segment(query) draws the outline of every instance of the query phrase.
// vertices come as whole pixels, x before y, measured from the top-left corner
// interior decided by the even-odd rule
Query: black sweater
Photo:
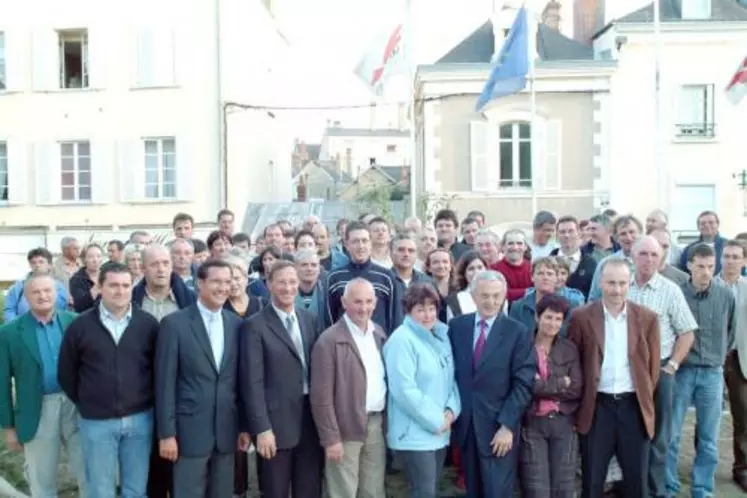
[[[64,335],[58,363],[58,380],[63,391],[76,405],[83,418],[100,420],[114,418],[119,418],[138,413],[153,407],[154,401],[154,363],[156,343],[159,325],[155,318],[133,305],[132,315],[128,325],[117,344],[100,319],[100,303],[74,319]]]

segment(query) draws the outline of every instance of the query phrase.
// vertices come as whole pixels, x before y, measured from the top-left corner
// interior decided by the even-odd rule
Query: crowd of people
[[[182,212],[173,218],[173,241],[160,246],[147,231],[135,231],[126,242],[113,240],[104,247],[65,237],[57,260],[46,247],[28,251],[29,274],[8,289],[0,335],[0,422],[9,449],[22,452],[32,498],[57,497],[59,456],[65,451],[82,498],[225,497],[248,494],[248,458],[255,458],[260,494],[270,498],[384,498],[386,475],[401,468],[413,498],[436,498],[445,464],[457,468],[455,485],[471,497],[504,498],[519,490],[524,498],[572,498],[579,475],[583,498],[605,496],[666,498],[677,496],[681,486],[678,465],[680,445],[695,445],[690,481],[693,497],[714,496],[719,437],[726,389],[733,420],[733,480],[747,493],[747,316],[747,235],[722,238],[717,214],[706,210],[696,220],[700,237],[681,249],[667,229],[667,214],[656,209],[644,221],[609,210],[584,220],[543,211],[535,215],[531,234],[512,228],[499,235],[487,228],[485,215],[473,210],[461,222],[453,210],[442,209],[429,227],[413,217],[396,226],[372,213],[328,227],[311,215],[299,227],[278,219],[255,239],[234,229],[234,213],[218,212],[218,228],[203,242],[193,236],[194,218]],[[680,441],[688,408],[695,407],[696,440]]]

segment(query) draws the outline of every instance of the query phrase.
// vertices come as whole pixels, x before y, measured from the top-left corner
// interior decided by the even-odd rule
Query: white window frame
[[[0,92],[8,89],[7,73],[6,60],[6,47],[7,37],[5,36],[5,32],[0,30]]]
[[[61,89],[84,89],[90,87],[89,66],[89,38],[87,29],[79,29],[74,30],[64,30],[58,31],[59,83]],[[81,83],[79,87],[72,86],[68,86],[65,76],[66,75],[65,54],[65,44],[68,42],[79,42],[81,46]]]
[[[519,120],[514,121],[506,121],[498,123],[498,162],[497,166],[498,170],[498,185],[500,190],[509,189],[531,189],[534,182],[534,171],[532,171],[532,155],[535,151],[533,150],[532,141],[534,134],[530,122]],[[502,178],[501,156],[500,152],[502,143],[512,143],[512,178],[508,180]],[[530,177],[528,185],[523,184],[520,178],[521,152],[520,143],[528,143],[530,151]],[[502,138],[500,132],[501,128],[507,125],[511,125],[511,138]],[[520,138],[520,125],[525,125],[529,126],[530,130],[529,138]]]
[[[715,84],[685,84],[680,86],[678,92],[677,122],[675,124],[675,134],[677,139],[712,139],[716,137],[715,120]],[[703,104],[703,109],[699,111],[700,116],[697,121],[689,123],[682,122],[681,113],[685,106],[691,106],[692,102],[690,99],[694,92],[702,92]]]
[[[9,163],[7,142],[3,141],[0,141],[0,202],[5,203],[9,202]]]
[[[144,197],[148,200],[177,200],[178,191],[177,193],[178,186],[177,145],[175,137],[147,137],[142,140],[143,147],[144,187]],[[148,153],[148,142],[156,143],[156,166],[157,182],[154,184],[148,183],[149,159],[153,154]],[[169,169],[173,169],[172,195],[164,195],[166,189],[165,172]],[[172,168],[167,167],[164,160],[167,155],[173,155]],[[173,152],[164,152],[164,143],[171,141],[173,145],[172,148]],[[156,195],[149,195],[149,186],[156,186]]]
[[[60,201],[63,203],[84,203],[91,202],[93,197],[92,188],[92,155],[91,142],[87,140],[72,140],[58,142],[59,161],[60,195]],[[63,161],[66,159],[72,159],[73,163],[73,174],[74,181],[73,185],[65,185],[63,181],[63,175],[65,172],[63,169]],[[81,158],[88,158],[88,185],[80,184],[80,177],[81,173],[86,173],[86,170],[81,170],[81,166],[80,162]],[[72,187],[74,194],[73,199],[66,199],[63,193],[65,189]],[[71,144],[73,153],[71,157],[63,153],[63,147]],[[88,147],[88,155],[82,154],[79,147],[85,143]],[[88,187],[88,194],[87,198],[81,197],[81,188]]]

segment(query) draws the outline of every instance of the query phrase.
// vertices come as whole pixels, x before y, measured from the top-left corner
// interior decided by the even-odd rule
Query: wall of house
[[[690,212],[693,204],[698,211],[708,207],[720,213],[724,233],[732,234],[746,229],[742,195],[733,176],[746,168],[743,162],[745,102],[736,108],[727,102],[723,90],[744,56],[744,48],[747,44],[747,33],[691,31],[680,33],[666,31],[662,34],[661,69],[661,153],[665,174],[665,185],[660,198],[656,171],[657,161],[655,149],[656,132],[655,121],[654,42],[652,34],[627,34],[628,42],[620,51],[618,70],[612,78],[610,119],[611,123],[609,163],[610,206],[620,211],[631,212],[644,216],[652,208],[659,207],[670,212],[672,231],[692,233],[695,229],[695,212]],[[680,102],[679,88],[686,84],[714,84],[715,137],[682,139],[675,134]],[[676,213],[688,212],[684,219]]]
[[[369,167],[371,158],[375,159],[376,164],[387,166],[409,165],[411,161],[410,135],[398,136],[328,136],[323,137],[320,155],[320,160],[332,160],[339,154],[342,166],[349,175],[354,178]],[[347,164],[347,148],[352,150],[350,165]],[[394,152],[388,152],[387,148],[392,145],[396,147]]]
[[[145,219],[157,223],[169,223],[175,211],[190,211],[199,222],[212,218],[218,205],[218,171],[197,166],[217,164],[218,134],[211,131],[218,126],[216,78],[194,77],[194,67],[200,67],[202,73],[212,74],[216,35],[210,20],[216,16],[211,1],[173,15],[176,3],[164,0],[149,3],[146,10],[132,4],[117,6],[82,0],[60,2],[37,0],[15,5],[4,3],[0,8],[0,31],[4,32],[8,88],[0,94],[0,139],[8,145],[10,200],[2,209],[2,226],[11,227],[38,225],[74,226],[135,224]],[[144,181],[142,137],[175,137],[177,144],[177,199],[166,202],[142,202]],[[60,199],[60,162],[58,141],[87,140],[91,145],[91,201],[63,203]],[[59,51],[56,30],[87,28],[89,89],[60,89]],[[173,73],[158,75],[163,86],[145,88],[141,83],[142,54],[138,55],[138,32],[147,26],[161,31],[159,50],[164,64],[173,64]]]

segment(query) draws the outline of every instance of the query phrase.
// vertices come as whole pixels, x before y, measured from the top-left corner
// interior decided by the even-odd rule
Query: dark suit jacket
[[[41,415],[43,393],[41,388],[42,384],[42,362],[36,332],[36,319],[28,312],[3,325],[0,329],[0,428],[15,427],[19,441],[23,444],[33,439],[37,431]],[[76,314],[63,311],[56,311],[63,333],[75,318]],[[15,381],[15,398],[11,387]]]
[[[305,397],[303,390],[303,366],[291,338],[272,305],[268,305],[263,310],[249,318],[242,325],[240,336],[240,392],[246,429],[254,436],[273,429],[278,449],[291,449],[298,444],[303,430],[315,430],[312,422],[311,427],[303,427]],[[295,309],[303,340],[306,360],[310,371],[311,351],[322,330],[321,321],[314,315],[304,310]]]
[[[498,315],[488,335],[487,342],[476,367],[473,367],[473,344],[476,313],[471,313],[453,318],[449,324],[449,334],[454,356],[455,376],[462,404],[462,412],[455,424],[455,434],[458,442],[464,447],[472,429],[477,438],[479,453],[486,458],[493,455],[490,442],[500,426],[505,426],[513,432],[515,442],[519,436],[518,431],[521,419],[533,397],[534,376],[537,370],[537,360],[530,332],[519,322],[502,313]]]
[[[654,438],[654,390],[658,380],[660,369],[660,338],[658,317],[654,312],[644,307],[628,301],[627,305],[628,339],[628,355],[637,398],[649,438]],[[601,373],[605,342],[604,308],[602,302],[595,302],[573,311],[568,330],[568,336],[578,347],[583,373],[583,392],[576,420],[578,432],[586,435],[591,427],[595,413],[597,391]]]
[[[579,290],[587,300],[588,298],[597,264],[596,260],[589,254],[585,254],[582,252],[578,266],[574,272],[570,274],[566,283],[567,287]],[[559,253],[559,249],[557,248],[551,252],[551,256],[557,256]]]
[[[237,397],[238,339],[239,317],[223,309],[224,339],[224,353],[221,365],[216,367],[208,335],[197,305],[193,305],[167,316],[161,321],[156,354],[156,425],[158,440],[176,436],[180,456],[195,457],[210,455],[214,451],[225,454],[235,452],[239,430],[238,404]]]

